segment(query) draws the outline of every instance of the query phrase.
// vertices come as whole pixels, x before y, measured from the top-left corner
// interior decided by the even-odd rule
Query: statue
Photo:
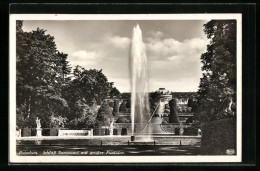
[[[198,130],[198,136],[201,136],[202,134],[202,132],[200,128]]]
[[[184,127],[182,122],[180,122],[179,127],[179,135],[181,135],[182,136],[184,132]]]
[[[232,111],[232,107],[234,106],[235,108],[235,105],[232,99],[232,94],[234,93],[232,89],[227,88],[223,90],[227,96],[226,97],[221,104],[218,109],[217,115],[216,118],[219,119],[227,117],[231,117],[235,115],[234,111]]]
[[[41,128],[40,118],[39,120],[37,116],[36,122],[37,126],[37,128]]]
[[[110,131],[110,135],[113,135],[113,129],[114,125],[113,127],[114,123],[114,119],[112,117],[112,122],[111,120],[109,131]]]

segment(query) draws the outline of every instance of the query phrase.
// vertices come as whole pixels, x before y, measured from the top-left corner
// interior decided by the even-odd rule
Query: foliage
[[[119,111],[122,112],[126,112],[126,105],[127,101],[125,100],[120,104]]]
[[[193,107],[193,99],[189,98],[188,101],[187,107]]]
[[[119,101],[118,100],[114,100],[113,112],[113,116],[117,116],[119,113]]]
[[[108,95],[112,87],[113,83],[108,82],[107,78],[102,72],[102,70],[90,69],[88,70],[80,66],[76,66],[73,71],[74,79],[70,82],[68,86],[64,88],[64,96],[68,99],[73,98],[72,102],[76,100],[82,99],[84,98],[87,104],[91,104],[94,101],[98,102],[99,101],[103,101]]]
[[[109,95],[110,97],[119,96],[121,94],[119,90],[115,87],[113,87],[110,92]]]
[[[119,117],[116,121],[116,123],[131,123],[131,120],[129,118],[122,116],[123,117]]]
[[[112,110],[108,104],[107,103],[103,103],[99,109],[98,112],[96,119],[96,125],[99,126],[109,126],[110,124],[110,119],[113,118],[112,111]]]
[[[131,100],[128,99],[126,103],[126,108],[131,108]]]
[[[63,127],[63,126],[77,129],[89,127],[93,127],[96,120],[98,114],[98,109],[97,104],[102,102],[109,94],[121,94],[113,85],[113,83],[108,82],[107,78],[102,72],[102,70],[90,69],[88,70],[80,66],[76,66],[71,74],[71,67],[68,60],[68,54],[58,51],[53,36],[46,34],[46,30],[40,29],[38,28],[30,32],[26,32],[22,30],[23,22],[18,20],[16,23],[16,70],[16,79],[17,103],[16,107],[17,117],[17,128],[35,128],[36,126],[35,120],[37,116],[41,121],[42,128]]]
[[[60,113],[64,113],[68,108],[67,102],[61,95],[61,90],[60,83],[62,79],[62,70],[61,59],[56,48],[56,45],[54,41],[54,37],[46,34],[46,30],[39,29],[29,32],[23,32],[22,27],[23,21],[17,21],[16,40],[16,61],[17,73],[16,77],[17,81],[16,83],[17,91],[17,118],[19,118],[19,124],[17,121],[17,125],[25,127],[35,127],[35,118],[37,117],[41,118],[43,128],[44,127],[49,127],[50,116]]]
[[[177,104],[176,99],[171,99],[169,102],[170,110],[169,123],[179,123],[178,114],[177,108]]]
[[[236,20],[212,20],[204,25],[204,31],[210,41],[209,45],[207,47],[207,52],[201,55],[201,57],[203,76],[200,81],[198,101],[196,105],[197,109],[195,113],[197,119],[201,122],[205,122],[216,119],[217,112],[220,105],[225,98],[230,95],[224,91],[226,89],[230,89],[234,92],[236,92]],[[232,94],[232,99],[236,102],[236,93]]]
[[[67,118],[59,116],[55,117],[56,116],[51,116],[50,120],[50,124],[51,126],[49,127],[54,128],[64,128],[65,123],[66,125]]]

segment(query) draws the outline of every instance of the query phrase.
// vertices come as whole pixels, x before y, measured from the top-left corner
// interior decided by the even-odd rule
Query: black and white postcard
[[[242,27],[241,14],[85,14],[10,14],[10,83],[10,104],[9,151],[11,163],[176,163],[241,162],[242,158],[242,82]]]

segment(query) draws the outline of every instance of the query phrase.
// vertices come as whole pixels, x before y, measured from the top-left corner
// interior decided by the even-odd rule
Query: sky
[[[133,27],[138,23],[142,31],[143,39],[146,47],[146,51],[148,62],[149,85],[150,91],[154,91],[160,88],[165,88],[168,90],[176,92],[184,92],[197,91],[202,75],[200,57],[202,53],[206,52],[208,41],[203,31],[203,25],[208,21],[196,20],[115,20],[111,21],[105,20],[94,21],[96,20],[72,21],[64,20],[56,21],[52,20],[46,21],[45,20],[31,21],[28,20],[23,22],[23,31],[31,31],[40,28],[46,30],[46,34],[54,36],[57,48],[61,52],[68,54],[68,60],[72,67],[79,65],[87,69],[102,69],[103,73],[107,76],[109,82],[114,82],[114,86],[118,88],[120,92],[130,92],[129,62],[130,46]]]

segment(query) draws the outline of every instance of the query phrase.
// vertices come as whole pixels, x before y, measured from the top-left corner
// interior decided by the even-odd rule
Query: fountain
[[[151,116],[149,106],[148,84],[147,61],[145,46],[142,39],[142,33],[140,28],[138,24],[133,29],[132,36],[132,40],[130,58],[130,63],[131,85],[131,107],[132,105],[131,111],[132,135],[131,139],[133,142],[134,138],[134,135],[142,130],[146,127],[147,123]],[[142,137],[145,139],[149,140],[150,138],[149,134],[149,130],[146,129],[146,137]]]

